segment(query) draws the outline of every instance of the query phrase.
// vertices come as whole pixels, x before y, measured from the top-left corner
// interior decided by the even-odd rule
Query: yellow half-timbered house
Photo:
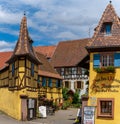
[[[0,68],[0,109],[12,117],[19,120],[24,120],[31,119],[35,117],[36,117],[37,109],[39,101],[39,97],[44,97],[48,99],[58,100],[58,102],[62,102],[61,99],[62,101],[61,79],[62,79],[59,75],[53,68],[42,54],[36,52],[32,46],[33,41],[32,40],[29,35],[27,27],[27,19],[25,15],[23,16],[21,23],[19,37],[14,50],[13,52],[4,52],[2,55],[2,52],[0,53],[2,56],[0,60],[2,65]]]
[[[84,122],[85,124],[90,123],[101,124],[119,124],[120,122],[120,103],[119,99],[120,95],[120,19],[116,13],[112,4],[111,1],[110,2],[107,6],[100,20],[98,25],[95,29],[94,35],[93,36],[87,47],[87,49],[90,54],[90,63],[89,92],[89,97],[87,105],[91,107],[95,108],[95,114],[94,117],[89,114],[94,114],[94,112],[90,111],[90,109],[88,109],[88,113],[83,114],[88,117],[89,115],[90,119],[86,118],[86,123]],[[92,116],[92,122],[89,121]]]

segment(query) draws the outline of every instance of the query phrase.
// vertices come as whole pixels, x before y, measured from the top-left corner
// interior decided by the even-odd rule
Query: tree
[[[79,99],[79,93],[77,92],[75,92],[73,96],[73,102],[71,103],[76,104],[80,102]]]
[[[67,95],[68,89],[67,88],[63,88],[62,91],[63,96],[64,100],[67,100],[68,98],[68,93]]]

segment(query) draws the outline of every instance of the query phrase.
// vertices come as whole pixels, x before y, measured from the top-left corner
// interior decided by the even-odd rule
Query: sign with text
[[[84,124],[94,124],[95,112],[95,107],[91,106],[85,106],[84,109]]]

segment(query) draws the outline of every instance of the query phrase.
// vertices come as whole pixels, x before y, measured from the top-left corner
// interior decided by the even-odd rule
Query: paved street
[[[37,118],[37,119],[31,121],[21,122],[23,121],[18,121],[5,115],[5,114],[0,113],[0,124],[73,124],[77,114],[77,109],[71,108],[67,109],[69,110],[60,110],[55,112],[55,115],[48,116],[46,119]]]

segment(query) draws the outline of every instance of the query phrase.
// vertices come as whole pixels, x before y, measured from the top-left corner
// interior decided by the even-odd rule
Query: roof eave
[[[89,53],[92,52],[101,52],[102,50],[105,51],[119,51],[120,50],[120,46],[116,45],[118,46],[94,46],[86,47],[86,48]]]

